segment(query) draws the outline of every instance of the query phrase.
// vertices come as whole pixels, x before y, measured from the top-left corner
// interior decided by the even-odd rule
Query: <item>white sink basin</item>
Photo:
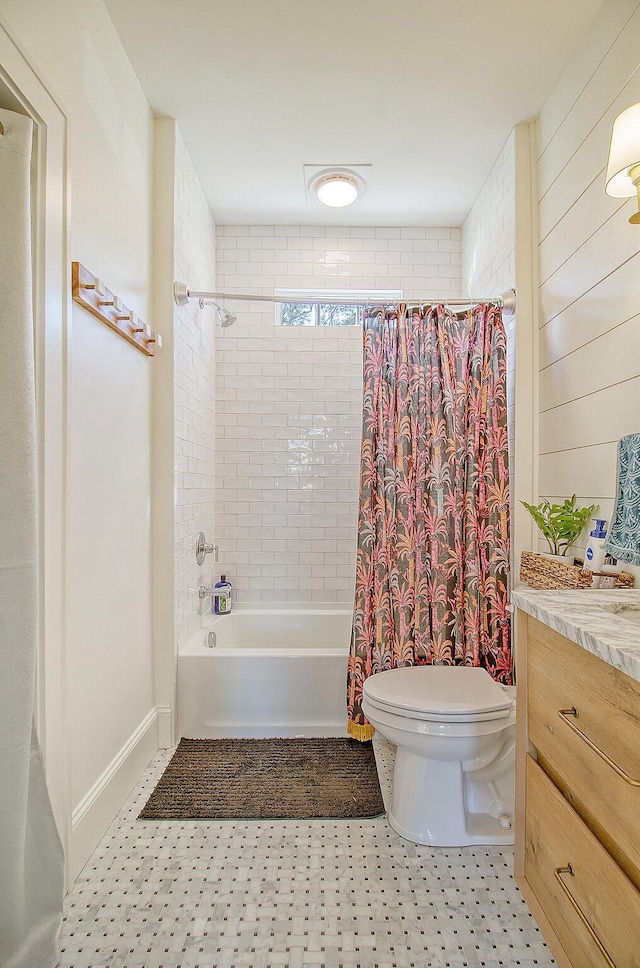
[[[604,610],[635,625],[640,627],[640,605],[624,603],[613,603],[599,606]]]

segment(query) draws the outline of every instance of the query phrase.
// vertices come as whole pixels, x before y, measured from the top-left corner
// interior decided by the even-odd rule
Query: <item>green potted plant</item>
[[[590,518],[597,509],[598,505],[581,508],[576,507],[576,494],[570,498],[566,499],[563,504],[551,504],[547,499],[542,499],[538,505],[534,506],[524,501],[521,502],[530,514],[547,542],[550,552],[546,557],[573,562],[573,556],[567,554],[567,550],[577,538]]]

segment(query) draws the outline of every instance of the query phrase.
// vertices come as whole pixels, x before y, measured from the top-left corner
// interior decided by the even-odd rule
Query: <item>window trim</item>
[[[363,289],[359,290],[275,289],[275,294],[277,301],[275,307],[275,325],[287,328],[325,329],[332,328],[345,328],[358,326],[362,325],[362,314],[368,304],[354,302],[353,299],[366,299],[373,305],[384,303],[395,303],[402,300],[403,294],[402,289],[372,290]],[[321,306],[336,306],[355,307],[357,319],[355,323],[337,324],[321,324],[320,319]],[[282,322],[282,310],[284,305],[296,303],[313,307],[314,313],[314,322],[307,324],[288,324]],[[286,296],[295,297],[295,303],[291,300],[287,300]],[[335,302],[344,296],[344,302]]]

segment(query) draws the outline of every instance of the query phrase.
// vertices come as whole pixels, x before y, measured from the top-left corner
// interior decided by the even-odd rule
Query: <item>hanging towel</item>
[[[640,565],[640,433],[624,436],[618,443],[618,454],[616,500],[612,523],[605,545],[605,552],[620,560],[635,565]]]

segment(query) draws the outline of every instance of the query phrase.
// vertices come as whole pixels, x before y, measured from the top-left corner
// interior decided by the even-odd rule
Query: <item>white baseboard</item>
[[[110,764],[72,812],[71,830],[67,854],[68,882],[70,886],[80,872],[150,761],[161,745],[159,738],[160,729],[166,730],[166,721],[171,719],[171,710],[167,707],[154,707],[142,721],[113,759]]]
[[[164,749],[171,748],[174,744],[174,737],[173,714],[172,707],[168,705],[160,705],[156,707],[158,724],[158,738],[159,748]]]

